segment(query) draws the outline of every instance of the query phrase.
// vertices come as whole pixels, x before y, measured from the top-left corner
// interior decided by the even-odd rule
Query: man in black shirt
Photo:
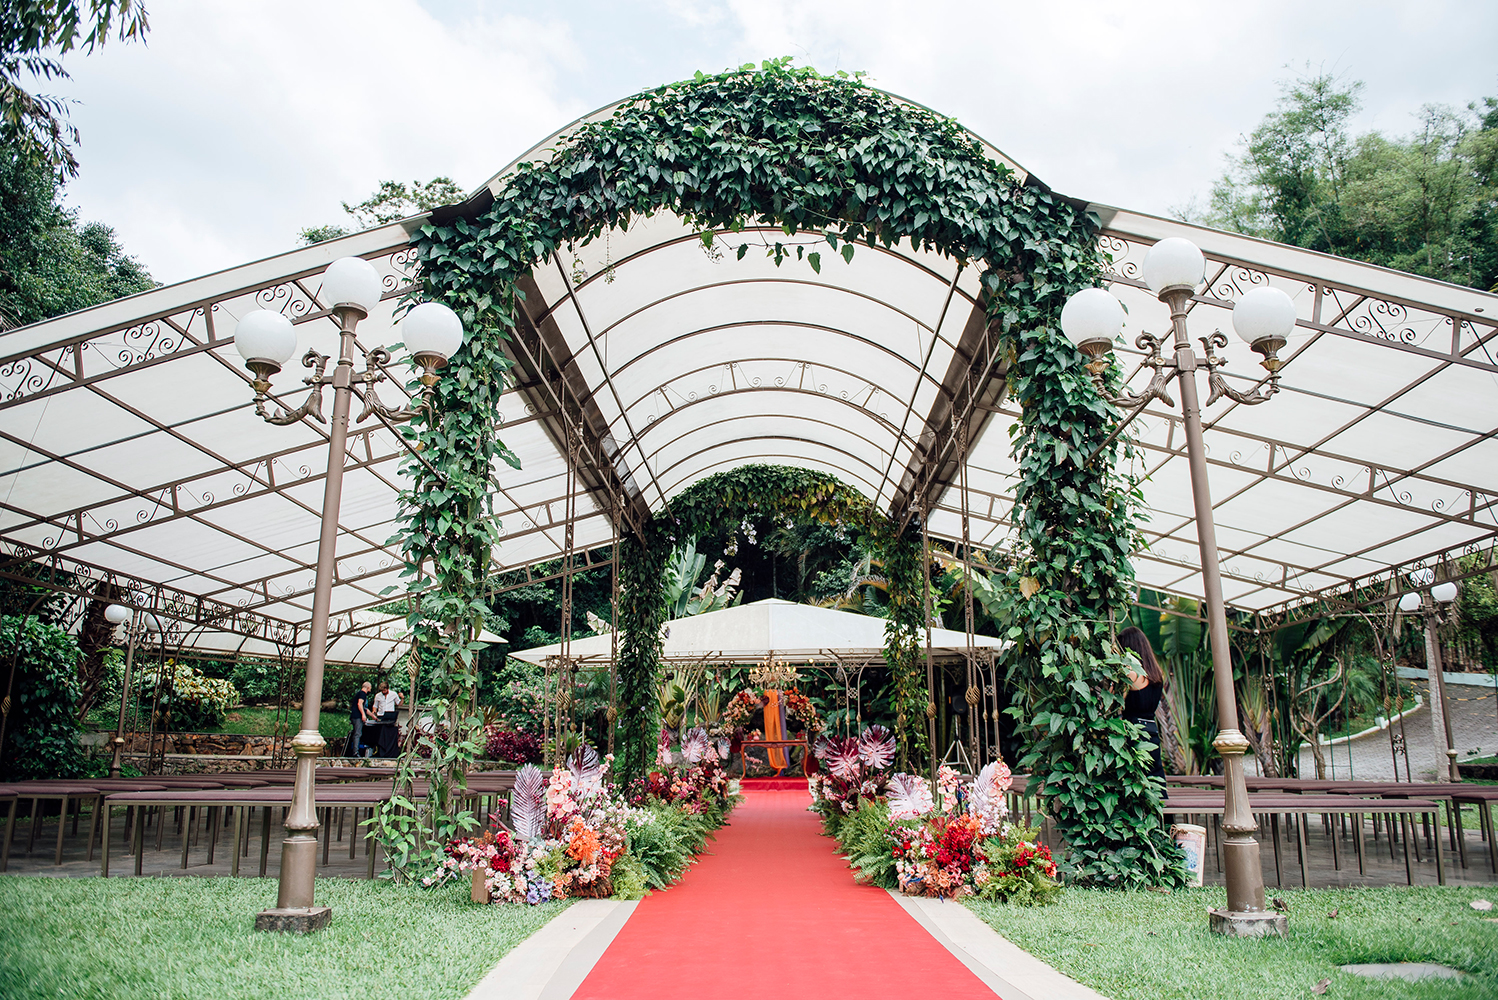
[[[364,756],[362,745],[362,734],[365,721],[370,718],[368,707],[369,696],[372,689],[372,684],[366,680],[354,695],[350,706],[351,730],[349,751],[352,756]]]

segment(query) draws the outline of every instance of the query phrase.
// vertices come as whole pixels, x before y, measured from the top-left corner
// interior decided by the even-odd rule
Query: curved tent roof
[[[663,656],[672,660],[696,659],[722,663],[747,663],[760,661],[770,656],[792,663],[826,663],[849,659],[883,660],[885,619],[775,599],[769,599],[672,620],[664,626]],[[612,655],[612,635],[605,633],[570,640],[568,655],[583,664],[608,662]],[[968,648],[967,633],[934,627],[931,638],[934,653],[956,654]],[[509,653],[510,657],[537,664],[562,653],[560,643]],[[973,648],[1000,649],[1009,644],[1000,639],[979,635],[974,638]]]
[[[968,503],[977,544],[1005,545],[1015,469],[1006,433],[1017,411],[1005,396],[1003,360],[983,318],[976,271],[908,246],[859,251],[850,265],[831,255],[819,274],[794,260],[779,269],[754,249],[772,230],[720,234],[709,249],[681,219],[662,212],[534,268],[512,351],[514,386],[494,416],[523,469],[494,468],[493,506],[504,528],[496,569],[528,567],[562,555],[567,486],[566,427],[584,430],[574,545],[581,552],[613,538],[608,491],[622,483],[627,517],[641,517],[706,474],[750,462],[785,463],[834,473],[897,518],[924,502],[937,537],[961,536],[954,416],[971,420]],[[384,276],[384,303],[358,330],[365,347],[393,341],[394,303],[414,281],[413,237],[426,215],[0,334],[0,575],[36,558],[90,577],[110,577],[191,625],[190,635],[306,636],[328,439],[321,423],[271,427],[253,416],[247,375],[231,343],[235,321],[251,308],[277,308],[296,322],[303,345],[329,352],[337,331],[319,291],[321,269],[344,254],[367,257]],[[1165,328],[1169,319],[1138,278],[1144,251],[1160,237],[1186,235],[1206,251],[1209,281],[1191,305],[1194,335],[1225,326],[1237,295],[1266,281],[1288,291],[1300,311],[1279,395],[1264,407],[1215,406],[1206,435],[1228,604],[1251,612],[1285,609],[1378,575],[1492,544],[1498,532],[1498,361],[1494,360],[1498,296],[1259,240],[1094,204],[1113,265],[1107,280],[1129,307],[1126,335]],[[331,626],[336,658],[382,663],[394,656],[403,630],[378,608],[398,581],[400,554],[391,544],[405,443],[378,419],[350,431]],[[1141,586],[1197,596],[1199,570],[1179,416],[1154,404],[1129,429],[1140,445],[1148,547],[1134,557]],[[1251,386],[1257,360],[1235,341],[1227,376]],[[289,368],[275,386],[290,407],[306,392]],[[480,203],[505,180],[502,172],[468,202]],[[378,386],[390,404],[400,393],[398,377]],[[544,157],[554,138],[520,159]]]

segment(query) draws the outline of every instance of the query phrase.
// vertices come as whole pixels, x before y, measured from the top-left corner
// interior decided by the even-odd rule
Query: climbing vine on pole
[[[492,416],[505,364],[500,344],[514,324],[516,283],[541,260],[656,212],[673,212],[713,243],[767,222],[784,234],[764,246],[776,264],[799,258],[814,271],[852,261],[859,247],[911,245],[978,269],[993,323],[1012,344],[1010,378],[1028,386],[1058,370],[1078,375],[1053,329],[1066,295],[1094,281],[1100,269],[1092,225],[1080,207],[1018,177],[956,122],[889,96],[844,73],[831,77],[778,60],[646,91],[560,136],[547,157],[521,163],[491,189],[493,198],[423,227],[418,244],[425,296],[448,302],[462,317],[471,336],[439,386],[434,419],[411,429],[424,447],[407,468],[416,477],[400,532],[415,589],[424,590],[423,613],[448,625],[440,637],[454,690],[473,683],[468,631],[481,602],[483,574],[497,533],[483,501],[492,460],[511,457],[494,434]],[[1087,425],[1052,407],[1045,391],[1017,391],[1027,405],[1020,447],[1025,469],[1017,516],[1032,578],[1043,581],[1039,604],[1014,607],[1013,621],[1023,637],[1013,675],[1037,691],[1025,731],[1040,735],[1042,716],[1081,729],[1107,700],[1091,682],[1072,684],[1053,670],[1055,638],[1097,679],[1120,668],[1107,654],[1105,636],[1066,618],[1121,604],[1131,521],[1108,455],[1097,470],[1075,464]],[[627,589],[637,590],[621,610],[621,691],[631,747],[620,754],[631,768],[644,765],[637,729],[649,721],[660,610],[656,596],[643,593],[670,541],[655,525],[623,544]],[[1057,822],[1089,850],[1113,850],[1142,835],[1150,797],[1112,796],[1108,764],[1128,756],[1106,739],[1099,749],[1082,740],[1103,765],[1082,771],[1100,790],[1102,808],[1072,826],[1058,814]],[[914,665],[924,613],[909,591],[893,605],[892,664]],[[919,591],[920,545],[903,536],[890,550],[892,583]],[[901,708],[912,734],[924,731],[924,683],[900,690]],[[1058,477],[1075,498],[1051,504],[1042,475],[1048,447],[1055,465],[1074,464]],[[1088,516],[1112,539],[1073,544],[1060,537]],[[1037,736],[1043,772],[1072,750]],[[1077,805],[1048,779],[1054,812]],[[1056,607],[1064,633],[1046,625],[1040,607]]]

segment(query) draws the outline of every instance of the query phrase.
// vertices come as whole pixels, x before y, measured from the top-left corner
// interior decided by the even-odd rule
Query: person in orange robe
[[[767,690],[764,712],[765,740],[786,740],[785,711],[780,698],[781,692],[777,690]],[[769,764],[777,770],[777,777],[788,766],[786,750],[780,748],[772,747],[767,749]]]

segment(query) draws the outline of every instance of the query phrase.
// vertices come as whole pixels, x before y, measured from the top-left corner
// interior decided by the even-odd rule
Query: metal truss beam
[[[607,511],[619,503],[623,519],[642,538],[651,513],[619,448],[607,446],[608,425],[592,399],[592,393],[554,320],[550,318],[542,292],[529,274],[518,283],[525,297],[517,311],[517,323],[511,339],[504,348],[520,373],[538,415],[547,414],[539,420],[560,455],[567,455],[568,423],[580,431],[581,480],[600,508]],[[532,308],[545,317],[538,323],[532,316]]]
[[[979,439],[1006,390],[1007,359],[999,349],[999,338],[992,333],[982,298],[973,307],[942,383],[943,387],[925,421],[918,446],[899,481],[889,509],[890,516],[899,522],[902,532],[918,508],[929,510],[954,480],[959,466],[961,430],[966,423],[969,442]]]

